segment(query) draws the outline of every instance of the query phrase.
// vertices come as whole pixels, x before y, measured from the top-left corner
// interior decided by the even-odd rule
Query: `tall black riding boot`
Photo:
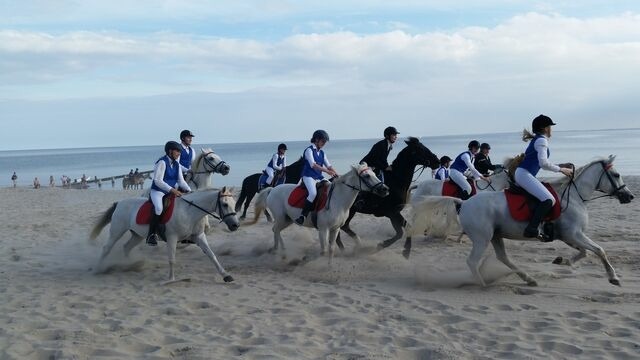
[[[462,200],[466,200],[470,198],[472,196],[464,190],[461,190],[461,198]]]
[[[298,225],[303,225],[306,218],[313,207],[313,202],[306,200],[301,214],[295,221]]]
[[[157,244],[158,237],[157,233],[157,229],[160,222],[160,219],[161,215],[156,215],[155,212],[152,215],[149,226],[149,230],[148,235],[146,241],[147,244],[151,246],[156,246]]]
[[[546,200],[538,204],[529,223],[525,229],[523,236],[528,238],[532,238],[536,237],[545,242],[553,241],[547,235],[539,231],[539,226],[543,219],[548,213],[551,209],[553,205],[552,200]]]

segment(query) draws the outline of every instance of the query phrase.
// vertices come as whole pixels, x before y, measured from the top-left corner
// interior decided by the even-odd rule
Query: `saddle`
[[[146,202],[142,204],[138,210],[136,217],[136,224],[141,225],[145,225],[150,224],[150,222],[154,209],[153,203],[149,199]],[[170,219],[172,215],[174,209],[175,201],[176,196],[172,195],[163,197],[163,211],[161,217],[160,224],[166,224]]]
[[[293,207],[302,209],[304,207],[305,201],[309,193],[303,183],[296,187],[295,187],[289,196],[288,200],[288,204]],[[313,211],[318,211],[322,209],[326,206],[328,198],[330,186],[328,182],[322,181],[316,185],[318,192],[316,197],[314,203]]]
[[[443,182],[442,192],[442,196],[447,196],[451,197],[462,198],[462,190],[453,180]],[[471,185],[471,192],[470,196],[476,195],[476,189],[475,182],[467,178],[467,182]]]
[[[539,201],[539,200],[531,195],[513,182],[509,188],[504,190],[504,192],[510,213],[514,220],[519,221],[527,221],[533,216],[533,210]],[[543,182],[543,184],[552,194],[555,200],[555,204],[547,216],[542,221],[552,221],[558,218],[561,214],[561,208],[559,199],[556,192],[549,183]]]

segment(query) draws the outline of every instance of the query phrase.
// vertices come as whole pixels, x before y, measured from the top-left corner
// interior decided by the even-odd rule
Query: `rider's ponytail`
[[[527,142],[531,140],[536,136],[530,132],[526,129],[523,129],[522,136],[522,141]]]

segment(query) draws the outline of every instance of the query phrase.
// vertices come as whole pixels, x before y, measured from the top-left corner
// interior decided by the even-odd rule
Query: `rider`
[[[149,233],[146,241],[149,245],[153,246],[157,245],[157,235],[164,236],[164,232],[163,225],[159,224],[163,209],[163,199],[165,195],[172,194],[179,197],[183,194],[179,189],[190,192],[190,188],[184,179],[178,162],[182,148],[180,144],[174,141],[168,141],[165,145],[165,155],[156,161],[154,168],[154,174],[150,194],[150,198],[154,207],[154,211],[150,222]]]
[[[492,164],[489,155],[491,148],[488,143],[482,143],[480,146],[480,151],[475,155],[475,159],[473,163],[475,167],[479,172],[485,176],[489,176],[490,175],[489,171],[495,171],[497,168],[497,166]]]
[[[195,152],[191,146],[192,140],[194,136],[190,130],[184,130],[180,132],[181,145],[181,152],[179,161],[181,170],[184,174],[191,170],[191,165],[195,157]]]
[[[337,177],[338,175],[331,165],[322,148],[329,140],[329,136],[327,132],[323,130],[315,130],[310,141],[313,144],[306,148],[303,154],[305,160],[303,166],[301,176],[308,193],[301,215],[295,221],[298,225],[303,225],[306,218],[313,207],[313,203],[317,194],[316,183],[324,179],[322,172],[328,173],[331,177]]]
[[[445,180],[449,179],[449,167],[452,160],[451,158],[445,155],[440,158],[440,166],[437,170],[435,174],[435,179],[441,180]]]
[[[397,139],[398,132],[395,127],[391,126],[384,129],[384,138],[373,145],[369,152],[360,162],[366,162],[369,166],[373,168],[378,178],[384,182],[384,171],[391,171],[391,167],[388,163],[387,158],[393,146]]]
[[[560,172],[567,176],[571,176],[573,172],[571,168],[559,166],[551,163],[549,160],[550,151],[548,145],[548,140],[551,136],[551,126],[556,125],[550,117],[541,114],[532,120],[532,128],[533,134],[524,129],[522,138],[525,142],[531,140],[525,151],[525,157],[516,169],[514,177],[516,184],[523,188],[540,201],[533,212],[533,215],[524,231],[524,236],[528,238],[532,238],[536,237],[543,241],[553,241],[546,234],[540,233],[538,228],[544,217],[553,207],[555,200],[553,196],[535,176],[541,168],[555,172]]]
[[[467,177],[463,174],[469,169],[475,179],[483,179],[489,183],[489,179],[476,170],[471,161],[473,157],[479,150],[480,144],[477,140],[471,140],[468,145],[468,150],[458,155],[453,162],[450,169],[450,179],[462,189],[461,199],[465,200],[469,198],[472,191],[471,185],[467,181]]]
[[[285,153],[287,150],[286,144],[282,143],[277,146],[277,153],[274,153],[272,157],[264,171],[267,175],[267,180],[266,178],[265,184],[259,184],[263,187],[271,186],[273,180],[276,172],[283,171],[286,166],[286,157]]]

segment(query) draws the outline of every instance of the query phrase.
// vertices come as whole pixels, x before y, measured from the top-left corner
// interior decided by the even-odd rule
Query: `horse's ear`
[[[364,166],[365,167],[369,165],[364,161],[361,161],[359,164],[360,166]]]
[[[616,157],[617,156],[612,154],[610,155],[609,156],[608,163],[611,164],[613,163]]]
[[[220,191],[221,194],[225,194],[227,192],[227,188],[228,187],[224,186],[223,187]]]

